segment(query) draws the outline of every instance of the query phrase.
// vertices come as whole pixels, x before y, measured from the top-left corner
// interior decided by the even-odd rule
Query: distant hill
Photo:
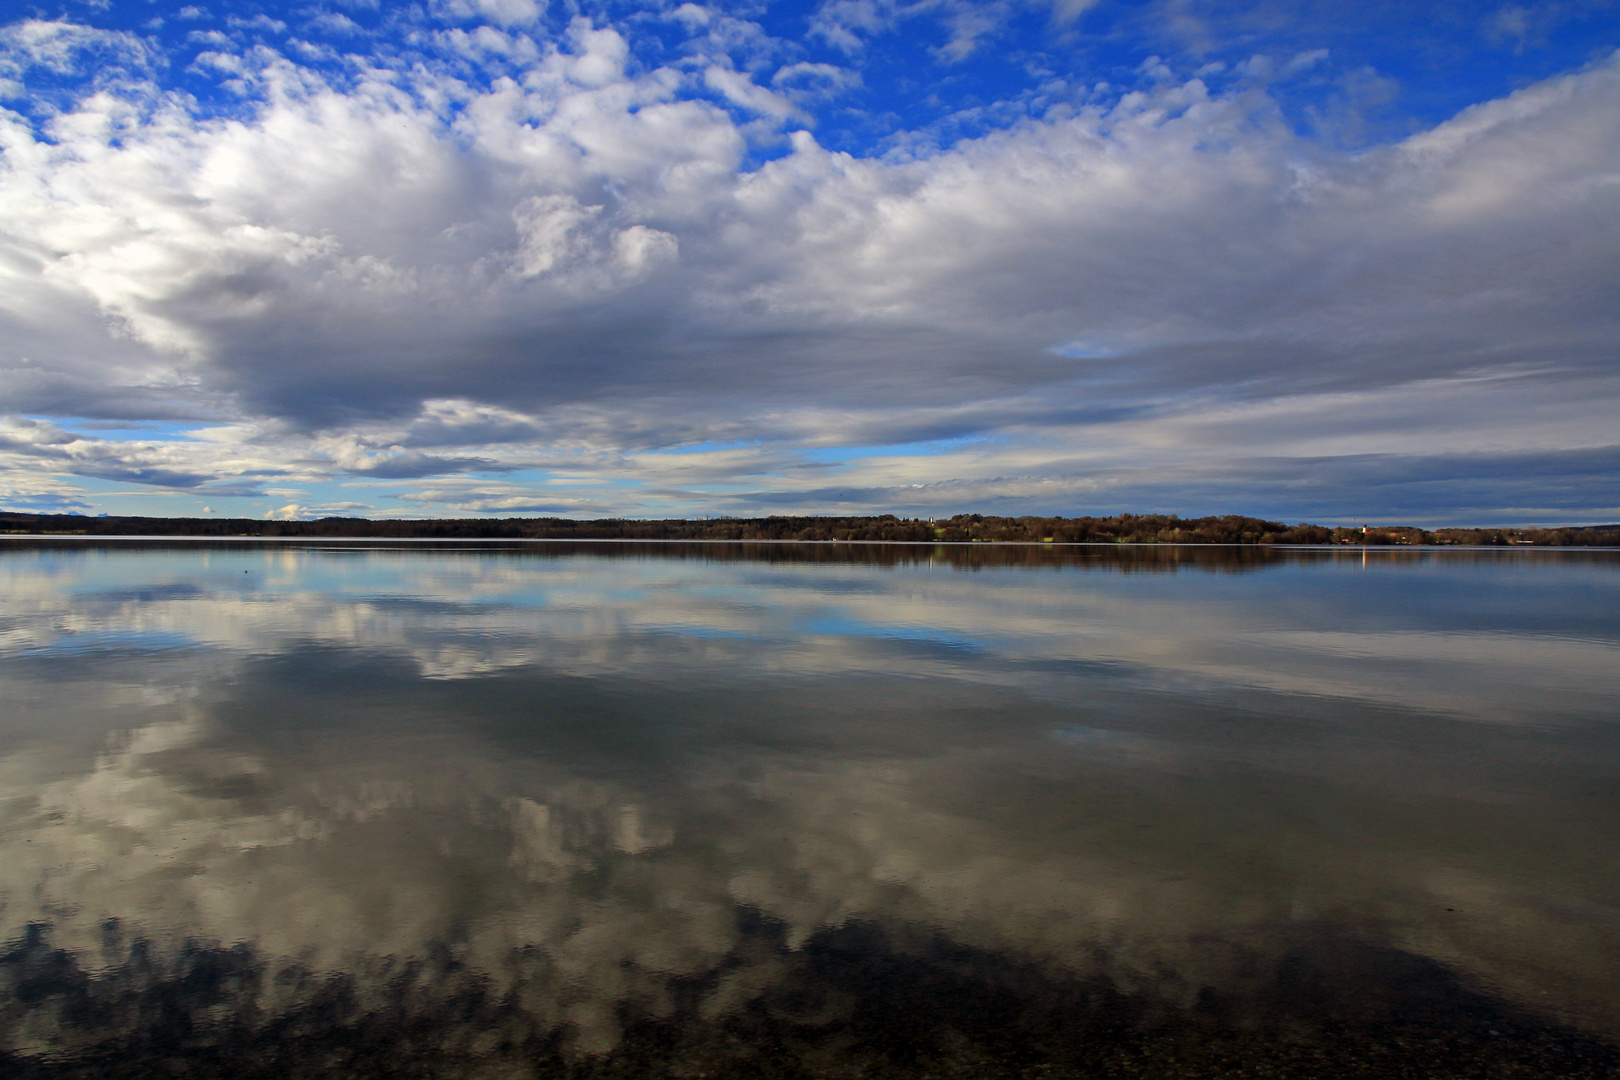
[[[892,515],[843,517],[821,516],[661,520],[605,519],[584,521],[554,517],[387,520],[333,516],[304,522],[239,518],[165,518],[0,512],[0,533],[57,535],[325,538],[820,541],[1226,544],[1483,545],[1620,546],[1620,525],[1538,529],[1443,529],[1431,531],[1407,526],[1383,526],[1349,529],[1307,524],[1294,525],[1237,515],[1185,518],[1172,515],[1125,514],[1108,517],[1001,517],[968,513],[940,519],[906,519]]]

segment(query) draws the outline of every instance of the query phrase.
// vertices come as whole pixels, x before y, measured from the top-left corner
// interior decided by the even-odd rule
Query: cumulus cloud
[[[866,38],[893,27],[899,19],[898,5],[888,0],[830,0],[817,9],[811,25],[811,33],[848,52],[855,52],[863,48]]]
[[[274,34],[280,34],[286,30],[287,24],[283,21],[272,18],[262,12],[250,18],[243,18],[236,16],[227,16],[226,25],[232,29],[244,31],[259,31]]]
[[[705,84],[736,105],[756,113],[781,120],[804,119],[804,115],[789,101],[766,88],[755,84],[744,74],[717,66],[711,66],[704,73]]]
[[[423,38],[413,60],[326,74],[268,46],[215,48],[195,58],[243,96],[229,115],[210,115],[157,79],[146,42],[64,22],[19,22],[3,31],[8,78],[71,71],[85,49],[101,49],[97,77],[50,117],[1,112],[0,412],[37,417],[185,417],[259,431],[252,457],[314,462],[345,437],[438,470],[548,468],[581,453],[619,512],[653,506],[645,452],[725,439],[748,443],[763,505],[831,509],[829,491],[863,491],[882,510],[903,490],[950,502],[1013,477],[1030,478],[1028,509],[1076,510],[1088,491],[1143,492],[1132,467],[1188,490],[1217,476],[1242,501],[1256,457],[1325,470],[1348,454],[1561,453],[1614,445],[1592,420],[1613,406],[1619,147],[1620,64],[1613,57],[1478,106],[1402,141],[1348,155],[1295,133],[1260,86],[1217,91],[1195,76],[1149,79],[1130,93],[1072,104],[936,151],[867,158],[826,149],[806,131],[811,104],[861,84],[858,69],[798,60],[767,76],[713,57],[659,67],[632,50],[631,29],[578,19],[548,36],[534,3],[443,7],[462,24]],[[967,437],[987,440],[974,454],[938,452],[901,485],[892,463],[852,460],[830,486],[810,447],[868,447]],[[215,477],[217,446],[198,436],[173,444],[174,470],[129,477]],[[828,26],[879,28],[887,9],[852,2],[821,9]],[[501,418],[488,446],[482,424],[446,425],[443,406]],[[706,33],[718,14],[687,4],[671,17]],[[1292,69],[1325,62],[1320,51],[1297,54]]]
[[[105,62],[115,71],[130,67],[144,69],[150,66],[153,58],[145,43],[135,35],[113,31],[100,30],[63,19],[54,20],[26,19],[0,28],[0,70],[23,75],[33,68],[40,68],[57,75],[77,74],[87,53]]]
[[[773,85],[789,93],[807,96],[831,96],[860,84],[861,79],[858,71],[831,64],[812,62],[800,62],[780,67],[773,75],[771,81]]]
[[[363,29],[353,19],[339,12],[323,12],[311,18],[305,25],[307,29],[314,32],[338,36],[349,36],[361,33]]]
[[[967,59],[1002,31],[1008,22],[1026,8],[1016,0],[920,0],[911,4],[894,0],[825,0],[810,18],[810,34],[851,55],[862,52],[877,38],[910,23],[912,30],[936,22],[943,40],[931,50],[937,58],[950,65]],[[1052,25],[1059,29],[1071,27],[1096,0],[1035,0],[1034,6],[1050,9]]]
[[[530,24],[537,20],[545,8],[545,4],[536,0],[439,0],[433,5],[436,12],[453,19],[466,20],[482,18],[501,26],[518,26]]]

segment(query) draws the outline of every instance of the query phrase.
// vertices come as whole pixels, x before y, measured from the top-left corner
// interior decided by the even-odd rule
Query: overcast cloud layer
[[[1605,3],[1481,9],[1455,24],[1419,27],[1455,70],[1393,76],[1352,32],[1306,3],[1240,18],[1213,5],[958,3],[566,7],[525,0],[445,0],[424,8],[118,5],[14,21],[0,35],[0,506],[128,513],[657,516],[783,512],[1248,512],[1296,519],[1547,523],[1616,520],[1620,504],[1620,12]]]

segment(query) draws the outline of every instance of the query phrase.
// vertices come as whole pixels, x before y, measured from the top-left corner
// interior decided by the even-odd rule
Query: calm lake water
[[[873,546],[13,542],[0,542],[0,1061],[7,1076],[469,1076],[513,1077],[1614,1076],[1620,1062],[1620,553]]]

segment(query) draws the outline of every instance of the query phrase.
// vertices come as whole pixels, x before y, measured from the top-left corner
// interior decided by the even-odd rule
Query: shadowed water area
[[[1316,550],[978,546],[62,542],[0,540],[0,1064],[7,1077],[319,1076],[592,1077],[1603,1077],[1620,1073],[1620,552]]]

